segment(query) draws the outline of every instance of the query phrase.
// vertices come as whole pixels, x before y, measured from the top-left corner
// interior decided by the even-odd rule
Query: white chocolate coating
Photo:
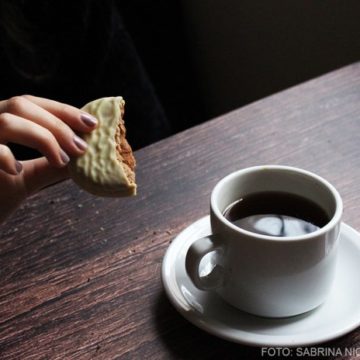
[[[72,160],[69,167],[72,179],[81,187],[92,194],[99,196],[127,196],[136,194],[136,184],[127,176],[129,169],[126,164],[119,160],[117,154],[116,131],[122,118],[122,111],[125,103],[122,97],[108,97],[95,100],[85,105],[82,110],[96,117],[98,121],[98,127],[82,137],[88,145],[85,154]]]

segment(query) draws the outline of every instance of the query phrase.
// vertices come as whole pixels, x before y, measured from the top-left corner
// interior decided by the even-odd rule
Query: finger
[[[16,160],[10,149],[5,145],[0,144],[0,169],[12,175],[18,175],[22,170],[22,164]]]
[[[47,129],[52,133],[53,133],[61,147],[70,155],[77,156],[83,154],[87,147],[87,144],[79,137],[75,133],[67,124],[51,113],[24,97],[13,97],[7,102],[6,113],[10,113],[31,121]]]
[[[26,192],[28,196],[48,186],[64,180],[69,177],[68,171],[68,167],[59,168],[55,168],[51,166],[46,158],[42,157],[37,159],[29,160],[23,162],[23,171],[24,185],[26,188]]]
[[[44,109],[53,114],[62,120],[75,130],[81,132],[88,132],[94,129],[98,122],[96,118],[89,114],[77,108],[67,104],[61,103],[56,101],[34,96],[28,95],[24,95],[25,98]]]
[[[12,142],[27,146],[36,149],[46,156],[51,164],[58,167],[61,167],[65,165],[70,161],[69,157],[60,146],[53,134],[47,129],[37,124],[9,113],[2,113],[0,116],[0,143]]]

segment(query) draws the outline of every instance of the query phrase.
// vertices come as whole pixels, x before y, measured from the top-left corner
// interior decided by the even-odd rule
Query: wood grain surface
[[[249,166],[263,164],[283,164],[302,167],[325,177],[337,187],[343,197],[345,210],[344,221],[360,230],[360,64],[354,64],[257,102],[137,151],[137,176],[139,189],[137,198],[111,199],[97,198],[82,191],[69,180],[45,190],[29,199],[0,230],[0,359],[263,359],[260,349],[234,344],[205,333],[182,318],[170,304],[163,290],[160,277],[161,264],[165,252],[174,237],[191,222],[207,214],[211,189],[220,178],[232,171]],[[341,338],[321,346],[360,348],[360,328]]]

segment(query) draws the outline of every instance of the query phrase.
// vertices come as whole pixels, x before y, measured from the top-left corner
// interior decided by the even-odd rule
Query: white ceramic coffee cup
[[[343,207],[341,197],[337,191],[329,182],[317,175],[307,171],[287,166],[270,165],[247,168],[230,174],[218,182],[211,194],[210,216],[213,235],[196,240],[190,247],[186,255],[186,271],[197,288],[207,291],[216,291],[225,301],[242,310],[257,315],[271,317],[284,317],[296,315],[312,310],[325,301],[332,285],[335,273],[337,248]],[[223,213],[227,206],[242,197],[255,192],[280,191],[301,196],[311,200],[322,207],[326,212],[330,220],[325,226],[311,233],[292,237],[276,237],[249,232],[238,227],[224,217]],[[216,252],[217,261],[212,271],[202,278],[199,274],[200,261],[211,252]]]

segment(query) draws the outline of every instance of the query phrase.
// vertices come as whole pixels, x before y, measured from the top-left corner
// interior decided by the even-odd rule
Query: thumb
[[[28,196],[48,186],[56,183],[66,179],[69,177],[68,169],[66,166],[61,168],[56,168],[50,165],[48,161],[45,157],[41,157],[33,160],[22,161],[23,169],[23,182],[26,188],[27,194]]]

